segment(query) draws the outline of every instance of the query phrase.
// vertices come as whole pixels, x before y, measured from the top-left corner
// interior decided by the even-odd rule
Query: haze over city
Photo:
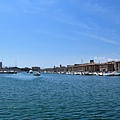
[[[17,65],[18,67],[22,67],[29,66],[27,67],[36,66],[40,66],[41,68],[48,67],[58,66],[61,64],[66,65],[84,62],[89,62],[90,59],[94,59],[96,63],[97,62],[104,62],[112,60],[120,60],[120,53],[119,55],[120,47],[120,35],[119,30],[120,32],[120,1],[116,0],[55,0],[20,0],[16,1],[10,0],[1,0],[0,3],[0,61],[2,61],[4,66],[13,66]]]

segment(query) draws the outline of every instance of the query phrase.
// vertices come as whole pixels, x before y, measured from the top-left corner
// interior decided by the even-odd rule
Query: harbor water
[[[0,120],[89,120],[96,119],[94,120],[105,119],[110,119],[119,120],[120,118],[120,76],[87,76],[73,75],[51,74],[41,74],[41,76],[33,76],[32,74],[26,73],[19,73],[17,74],[0,74]]]

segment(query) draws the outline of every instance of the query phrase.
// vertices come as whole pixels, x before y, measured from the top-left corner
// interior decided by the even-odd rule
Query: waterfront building
[[[2,62],[0,62],[0,68],[2,68]]]
[[[60,63],[60,67],[55,67],[55,65],[53,69],[54,73],[64,73],[68,70],[67,69],[64,65],[63,67]]]
[[[47,73],[54,73],[54,68],[43,68],[45,69],[41,70],[42,72]]]
[[[99,72],[100,65],[98,64],[92,63],[94,64],[89,63],[91,64],[87,64],[87,70],[85,71],[90,72]]]
[[[67,70],[66,68],[67,72],[73,72],[74,70],[74,66],[72,65],[67,65]]]
[[[31,70],[36,71],[40,71],[40,67],[35,66],[31,68],[33,69]]]
[[[90,63],[86,64],[86,72],[99,72],[99,68],[100,68],[99,64],[95,63],[94,64],[94,60],[90,60]]]
[[[81,68],[81,66],[83,64],[74,64],[73,69],[73,73],[75,71],[76,72],[80,72],[84,70]]]
[[[80,72],[99,72],[99,69],[100,65],[95,63],[94,64],[94,60],[90,60],[90,63],[80,64],[74,64],[73,69],[73,71]]]
[[[90,73],[97,72],[107,72],[120,71],[120,61],[111,61],[100,64],[101,63],[95,63],[94,60],[90,60],[90,63],[78,64],[71,65],[67,65],[67,67],[61,65],[58,67],[53,66],[55,67],[53,68],[47,68],[43,70],[50,73],[64,73],[69,72],[67,73],[71,72],[69,73],[80,72],[92,72]]]
[[[65,66],[63,66],[60,64],[59,72],[62,73],[66,73],[67,69]]]
[[[54,73],[58,73],[59,71],[59,67],[55,67],[55,65],[53,71]]]
[[[109,71],[110,72],[115,71],[115,63],[117,62],[113,61],[109,61],[109,62],[102,63],[100,66],[100,71],[103,72],[108,72]]]
[[[118,61],[114,63],[115,72],[116,71],[120,71],[120,61]]]

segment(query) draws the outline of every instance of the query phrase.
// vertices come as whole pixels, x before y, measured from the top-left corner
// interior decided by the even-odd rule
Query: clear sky
[[[97,62],[104,62],[108,60],[120,60],[120,0],[0,0],[0,61],[2,61],[4,66],[8,66],[8,67],[17,65],[19,67],[26,67],[39,66],[42,68],[57,66],[61,64],[66,66],[67,65],[71,65],[76,63],[87,62],[91,59],[93,59]]]

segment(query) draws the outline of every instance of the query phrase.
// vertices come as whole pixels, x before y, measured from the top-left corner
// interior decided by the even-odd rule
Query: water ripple
[[[0,88],[0,118],[3,120],[12,119],[23,120],[27,119],[40,120],[44,120],[48,119],[52,120],[56,119],[57,120],[74,120],[72,119],[77,120],[81,119],[85,120],[90,119],[119,119],[120,117],[120,94],[119,90],[120,86],[120,82],[119,77],[104,77],[95,76],[87,77],[83,76],[67,75],[42,74],[41,75],[40,77],[35,77],[29,74],[22,73],[15,76],[16,75],[0,75],[0,83],[1,81]]]

